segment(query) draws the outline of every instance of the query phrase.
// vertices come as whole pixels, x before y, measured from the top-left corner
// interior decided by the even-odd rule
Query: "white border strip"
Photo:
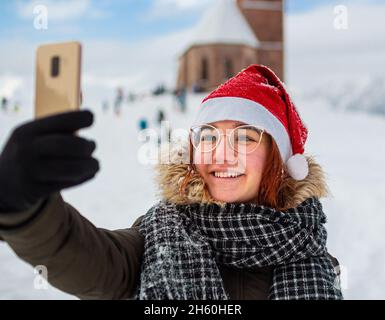
[[[221,97],[219,98],[213,98],[206,101],[202,104],[193,125],[200,125],[218,121],[229,120],[238,121],[264,128],[274,139],[280,151],[281,157],[285,163],[292,155],[292,148],[289,136],[285,127],[273,114],[260,104],[248,99],[236,97]]]

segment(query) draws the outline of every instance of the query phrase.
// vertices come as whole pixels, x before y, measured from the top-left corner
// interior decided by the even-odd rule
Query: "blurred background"
[[[161,120],[169,120],[172,128],[188,128],[206,93],[253,62],[270,66],[284,81],[309,131],[305,153],[312,154],[325,170],[332,195],[322,201],[328,220],[328,249],[340,262],[342,269],[342,283],[345,299],[385,299],[385,73],[385,2],[380,0],[312,0],[263,0],[65,0],[17,1],[5,0],[0,2],[0,149],[14,127],[33,118],[35,50],[39,44],[77,40],[83,44],[83,71],[82,75],[83,107],[93,110],[96,120],[94,126],[80,134],[96,140],[98,145],[96,155],[101,163],[101,171],[95,179],[81,186],[63,192],[64,198],[97,226],[112,229],[129,227],[138,216],[145,213],[159,197],[152,164],[143,164],[139,159],[143,142],[138,137],[139,131],[146,128],[160,130]],[[50,287],[41,291],[34,288],[34,269],[17,258],[5,243],[0,243],[0,299],[71,299],[75,298]]]

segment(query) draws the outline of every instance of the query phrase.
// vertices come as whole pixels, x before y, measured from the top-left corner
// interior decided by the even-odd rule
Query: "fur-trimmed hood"
[[[187,146],[180,146],[176,148],[169,145],[165,148],[167,152],[162,151],[160,156],[161,162],[156,166],[157,175],[156,179],[160,189],[159,196],[164,200],[177,204],[206,203],[215,203],[223,206],[225,202],[217,201],[211,197],[205,185],[203,178],[196,172],[192,172],[189,165]],[[285,208],[295,207],[308,198],[314,196],[318,198],[326,197],[329,193],[328,187],[325,181],[325,175],[320,165],[316,162],[314,156],[305,155],[309,165],[309,174],[304,180],[298,181],[288,177],[285,183],[288,190],[286,198]],[[187,179],[188,183],[184,184],[186,175],[190,175],[190,179]]]

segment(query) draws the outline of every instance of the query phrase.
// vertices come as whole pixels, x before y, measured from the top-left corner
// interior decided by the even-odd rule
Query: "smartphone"
[[[81,93],[80,89],[81,77],[81,60],[82,50],[80,42],[67,42],[63,43],[50,44],[39,46],[36,53],[35,108],[35,118],[39,118],[63,112],[79,110],[81,103]]]

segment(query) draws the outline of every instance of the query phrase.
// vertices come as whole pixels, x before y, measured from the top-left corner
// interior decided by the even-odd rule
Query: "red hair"
[[[270,135],[265,132],[268,142],[268,147],[269,149],[265,165],[262,175],[261,181],[258,194],[256,201],[258,204],[268,206],[280,210],[284,209],[286,201],[287,201],[285,193],[285,181],[288,177],[286,173],[284,164],[281,158],[279,150],[277,145],[274,140]]]

